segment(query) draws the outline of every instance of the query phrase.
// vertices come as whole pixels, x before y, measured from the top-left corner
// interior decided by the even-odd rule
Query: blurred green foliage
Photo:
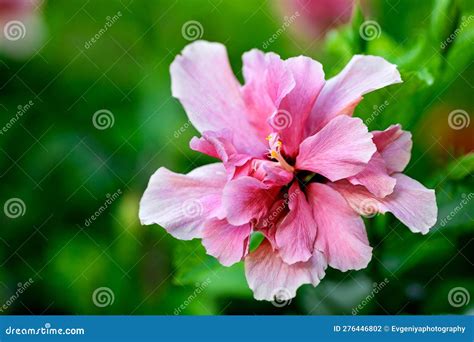
[[[439,208],[439,223],[427,236],[413,234],[389,214],[367,220],[367,229],[374,252],[373,260],[366,270],[343,273],[330,269],[319,287],[304,286],[290,305],[278,309],[269,303],[254,301],[246,283],[242,263],[229,268],[223,267],[206,254],[199,241],[177,241],[158,226],[140,227],[137,216],[139,199],[151,174],[161,165],[183,174],[212,160],[190,150],[187,142],[197,133],[189,124],[181,106],[170,94],[169,64],[188,42],[181,33],[183,24],[190,20],[197,20],[203,27],[202,39],[222,42],[227,46],[233,70],[241,81],[241,54],[252,48],[258,48],[281,27],[284,19],[275,2],[202,0],[118,1],[74,1],[60,3],[46,2],[41,11],[48,31],[43,46],[29,58],[17,61],[2,55],[0,65],[0,105],[2,125],[8,122],[19,106],[32,101],[34,105],[0,139],[1,204],[12,198],[21,198],[27,207],[24,215],[14,219],[1,215],[0,248],[0,305],[14,294],[18,283],[33,279],[35,283],[2,313],[26,314],[349,314],[370,294],[374,286],[387,279],[387,285],[360,310],[361,314],[420,314],[467,313],[473,304],[456,308],[448,303],[448,292],[455,287],[464,287],[474,296],[473,267],[473,233],[474,201],[470,201],[445,225],[440,224],[474,189],[472,153],[473,145],[473,124],[461,130],[453,130],[448,124],[448,113],[457,109],[473,114],[474,4],[470,0],[370,1],[370,15],[357,8],[351,23],[329,33],[325,41],[305,41],[295,27],[287,31],[266,49],[287,57],[303,54],[321,61],[328,77],[337,73],[354,54],[372,54],[381,56],[398,65],[405,82],[367,95],[355,112],[373,129],[384,129],[391,124],[400,123],[413,133],[414,147],[407,174],[436,190]],[[95,129],[92,115],[101,108],[113,112],[114,126],[104,130]],[[108,287],[113,291],[114,303],[103,308],[95,305],[92,296],[98,287]],[[364,40],[359,32],[361,25],[369,19],[377,22],[381,29],[376,39]],[[119,188],[123,194],[87,227],[84,222]],[[122,16],[87,49],[85,45],[119,10]],[[455,33],[455,40],[445,43]],[[205,281],[207,286],[196,293]]]

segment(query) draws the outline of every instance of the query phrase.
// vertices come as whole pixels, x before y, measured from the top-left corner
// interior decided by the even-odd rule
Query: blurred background
[[[155,1],[117,0],[78,0],[62,1],[0,0],[0,208],[0,314],[159,314],[178,315],[251,314],[474,314],[474,289],[474,154],[474,98],[474,3],[469,0],[425,0],[363,1],[355,7],[352,1],[159,0]],[[199,241],[180,241],[172,238],[159,225],[142,227],[138,220],[138,203],[151,174],[161,165],[181,174],[213,160],[188,149],[189,139],[196,134],[178,101],[171,97],[169,65],[184,46],[197,38],[225,43],[234,71],[241,82],[241,54],[253,48],[276,52],[284,58],[303,54],[322,62],[328,78],[339,72],[353,54],[377,54],[398,65],[405,82],[367,95],[356,112],[373,131],[398,122],[413,133],[414,147],[406,173],[436,191],[439,210],[438,223],[428,235],[413,234],[390,214],[365,220],[374,255],[367,269],[343,273],[330,268],[319,287],[303,286],[291,302],[283,304],[254,301],[245,280],[242,263],[226,269],[205,253]]]

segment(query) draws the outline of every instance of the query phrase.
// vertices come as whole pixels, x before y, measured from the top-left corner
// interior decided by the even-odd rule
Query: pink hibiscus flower
[[[363,269],[370,262],[372,252],[361,215],[391,212],[414,232],[426,233],[436,223],[437,211],[434,191],[401,173],[410,159],[411,135],[396,124],[383,131],[369,132],[361,119],[352,117],[352,112],[365,93],[402,81],[395,65],[375,56],[355,56],[338,75],[326,81],[321,64],[307,57],[301,56],[282,60],[277,54],[251,50],[243,55],[245,85],[241,86],[230,68],[225,47],[217,43],[198,41],[187,46],[171,65],[172,93],[183,105],[190,120],[203,136],[190,141],[192,149],[219,159],[222,162],[200,167],[185,175],[173,173],[165,168],[158,169],[151,179],[141,201],[139,214],[142,224],[159,224],[176,238],[185,240],[200,238],[207,251],[226,267],[245,259],[246,278],[257,300],[272,300],[281,296],[294,297],[301,284],[312,283],[315,287],[324,276],[327,265],[342,271]],[[265,240],[254,250],[249,252],[249,238],[253,232],[262,232]]]
[[[280,4],[283,14],[290,17],[293,13],[297,13],[301,20],[297,20],[296,24],[300,33],[307,36],[312,39],[317,38],[322,39],[329,30],[339,26],[348,22],[351,16],[355,2],[355,0],[282,0]]]

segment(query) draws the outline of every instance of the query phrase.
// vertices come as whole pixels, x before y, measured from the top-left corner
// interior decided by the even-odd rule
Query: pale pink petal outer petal
[[[364,170],[354,176],[347,179],[354,185],[362,185],[366,187],[371,193],[378,197],[382,198],[392,193],[396,183],[396,179],[390,176],[387,171],[384,160],[380,153],[376,152],[374,154]]]
[[[383,211],[390,211],[402,222],[414,232],[420,232],[424,234],[428,233],[430,228],[434,226],[437,220],[437,215],[438,211],[436,201],[435,191],[427,188],[417,181],[401,173],[396,173],[392,176],[398,180],[393,194],[384,199],[381,207]]]
[[[300,56],[285,60],[285,65],[292,73],[295,80],[295,86],[291,91],[282,101],[278,112],[272,117],[270,122],[275,131],[280,132],[280,136],[283,143],[285,152],[287,156],[294,157],[297,155],[300,144],[304,137],[306,126],[306,121],[325,82],[323,69],[320,63],[308,57]],[[286,114],[290,118],[280,118],[277,116],[284,116]],[[279,123],[283,124],[281,127]]]
[[[202,237],[202,243],[208,254],[218,259],[223,266],[230,266],[242,260],[243,257],[248,254],[249,238],[251,231],[251,227],[249,223],[241,226],[234,226],[230,224],[225,220],[212,219],[205,222]]]
[[[322,253],[315,250],[312,257],[306,262],[301,262],[290,265],[284,263],[276,251],[273,251],[269,242],[265,240],[257,249],[249,254],[245,259],[245,270],[247,281],[254,294],[254,298],[258,300],[265,300],[270,301],[275,299],[275,296],[283,295],[287,300],[296,296],[296,291],[302,284],[311,284],[316,287],[325,275],[326,262]]]
[[[238,226],[248,223],[253,219],[258,219],[264,216],[272,205],[279,191],[279,187],[271,187],[252,177],[245,176],[231,181],[224,187],[222,198],[222,213],[219,218],[223,218],[224,215],[231,224]]]
[[[243,97],[250,111],[249,122],[260,132],[262,137],[266,137],[271,131],[271,127],[267,124],[267,120],[278,108],[282,99],[294,88],[295,82],[291,73],[286,67],[284,62],[276,53],[264,53],[256,49],[253,49],[243,55],[243,72],[245,84],[241,89]]]
[[[296,181],[290,188],[288,192],[287,204],[289,209],[288,213],[278,226],[276,232],[276,242],[279,254],[283,261],[288,264],[293,264],[299,262],[304,262],[310,259],[313,253],[317,230],[316,223],[314,220],[311,208],[307,201],[304,193],[300,188]]]
[[[384,160],[387,169],[389,173],[398,172],[402,172],[408,164],[411,158],[412,140],[412,136],[410,132],[404,131],[402,130],[400,125],[392,125],[384,131],[373,131],[373,140],[382,156]]]
[[[361,186],[357,186],[351,185],[345,182],[339,182],[331,185],[344,196],[353,209],[361,214],[377,212],[383,213],[390,212],[409,228],[412,232],[425,234],[429,232],[429,229],[435,225],[438,211],[436,202],[435,191],[427,188],[417,181],[401,173],[396,173],[392,175],[397,181],[393,193],[381,199],[374,196]]]
[[[301,143],[299,155],[296,160],[296,168],[300,170],[304,170],[316,172],[333,181],[338,180],[355,175],[364,169],[376,150],[376,148],[372,140],[372,136],[368,131],[361,119],[347,116],[338,116],[333,119],[322,129],[314,135],[307,138]]]
[[[158,169],[151,177],[147,187],[140,202],[139,215],[140,220],[143,225],[158,224],[167,230],[170,234],[179,239],[188,240],[201,237],[204,221],[215,214],[220,206],[222,190],[226,182],[225,169],[221,163],[200,166],[186,175],[174,173],[164,168]]]
[[[327,81],[316,102],[309,120],[309,134],[313,134],[322,128],[332,119],[336,116],[341,114],[352,115],[354,109],[361,100],[363,95],[395,83],[402,83],[401,78],[396,66],[377,56],[369,56],[355,55],[339,74]]]
[[[372,249],[369,244],[363,220],[348,204],[342,195],[327,185],[319,183],[310,183],[307,189],[308,200],[312,206],[314,218],[318,227],[318,232],[315,246],[319,250],[323,252],[330,266],[342,271],[363,269],[367,266],[371,259],[372,255]]]
[[[218,132],[208,131],[203,132],[201,138],[193,137],[190,143],[190,148],[213,157],[221,159],[228,173],[229,180],[233,177],[236,167],[244,165],[252,157],[248,155],[238,153],[233,143],[232,132],[226,128]]]
[[[229,64],[226,49],[222,44],[203,41],[196,41],[186,46],[180,55],[175,58],[170,68],[172,84],[172,95],[180,100],[191,122],[199,132],[210,131],[218,131],[225,128],[233,130],[235,145],[240,151],[255,155],[260,155],[266,152],[264,142],[247,120],[248,116],[247,109],[240,91],[240,85],[233,73]]]

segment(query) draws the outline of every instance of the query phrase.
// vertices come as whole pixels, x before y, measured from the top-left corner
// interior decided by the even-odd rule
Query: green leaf
[[[253,232],[250,239],[250,250],[252,251],[254,250],[260,245],[264,238],[264,235],[260,232]]]
[[[352,49],[354,53],[361,53],[366,50],[367,41],[363,39],[360,34],[360,29],[363,24],[365,20],[364,15],[361,9],[360,4],[357,3],[354,7],[351,20],[351,28],[350,35],[352,43]]]
[[[467,176],[474,174],[474,153],[470,153],[450,163],[447,168],[447,174],[451,179],[458,180],[462,179]]]
[[[445,259],[452,254],[455,249],[453,245],[448,243],[445,237],[439,235],[432,232],[426,236],[421,236],[421,234],[413,234],[408,232],[400,238],[396,237],[384,243],[384,251],[381,257],[381,262],[383,266],[383,270],[388,270],[386,276],[390,276],[393,273],[398,277],[407,272],[414,270],[421,266],[426,267],[430,265],[436,266],[440,261]]]
[[[210,296],[214,297],[221,296],[229,296],[250,297],[251,293],[246,282],[244,269],[242,261],[230,267],[223,267],[215,258],[205,254],[205,251],[199,240],[183,241],[174,249],[174,253],[173,264],[175,268],[175,272],[173,282],[179,286],[190,286],[199,287],[203,282],[209,285],[206,289],[206,293]]]
[[[458,8],[455,0],[436,0],[434,8],[432,12],[430,26],[431,37],[434,45],[435,46],[443,48],[443,43],[448,35],[455,29],[458,23]]]
[[[205,251],[199,240],[193,240],[189,241],[179,241],[179,243],[174,250],[173,263],[175,270],[174,278],[173,280],[176,285],[189,285],[204,281],[208,277],[209,271],[214,271],[219,269],[220,265],[216,259],[210,256],[206,255]]]
[[[446,70],[444,80],[445,82],[449,82],[453,79],[457,78],[466,68],[472,61],[474,57],[474,50],[472,47],[472,43],[474,40],[474,12],[467,12],[462,14],[459,22],[459,26],[447,37],[451,41],[445,65]]]

